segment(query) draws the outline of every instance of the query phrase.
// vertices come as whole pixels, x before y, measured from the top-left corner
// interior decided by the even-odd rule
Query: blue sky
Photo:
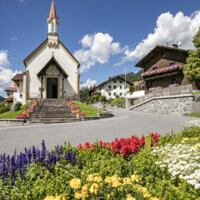
[[[77,58],[81,63],[80,74],[81,72],[81,82],[88,85],[105,81],[108,77],[123,73],[126,67],[127,72],[136,72],[140,69],[133,66],[156,45],[172,45],[170,44],[181,42],[183,48],[193,49],[193,45],[191,41],[200,24],[199,0],[169,0],[165,1],[155,0],[61,0],[55,0],[57,15],[59,18],[58,34],[60,39],[66,46]],[[2,18],[0,40],[0,94],[3,94],[3,88],[11,84],[10,79],[14,73],[25,70],[23,60],[38,46],[47,38],[47,17],[49,14],[51,0],[0,0],[0,18]]]

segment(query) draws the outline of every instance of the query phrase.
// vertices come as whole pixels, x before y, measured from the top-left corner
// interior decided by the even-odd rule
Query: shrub
[[[0,107],[0,114],[6,112],[10,111],[11,107],[9,106],[2,106],[4,107]]]
[[[100,96],[99,99],[99,101],[104,102],[106,101],[106,97],[104,96]]]
[[[5,106],[5,104],[4,103],[0,103],[0,108]]]

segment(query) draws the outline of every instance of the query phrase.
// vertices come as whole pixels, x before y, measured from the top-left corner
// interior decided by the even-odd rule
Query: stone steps
[[[72,113],[32,113],[31,118],[76,118],[76,116]]]
[[[62,99],[45,99],[47,100],[42,100],[36,108],[35,106],[34,112],[31,113],[30,122],[33,123],[67,123],[72,122],[81,121],[81,119],[77,119],[75,113],[72,113],[71,109],[69,108],[68,108],[66,100]]]
[[[29,121],[32,123],[42,123],[46,124],[57,123],[66,123],[77,122],[81,122],[82,120],[83,119],[75,118],[34,118]]]

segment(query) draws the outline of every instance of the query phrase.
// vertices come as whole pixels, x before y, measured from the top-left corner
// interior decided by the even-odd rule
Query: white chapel
[[[79,99],[79,78],[78,69],[80,65],[76,59],[69,51],[59,39],[58,32],[58,28],[59,20],[56,14],[55,4],[54,0],[52,0],[49,16],[47,20],[48,26],[48,36],[46,40],[41,44],[24,60],[24,64],[26,68],[25,72],[23,74],[18,74],[12,79],[14,82],[15,90],[13,94],[13,98],[15,98],[15,101],[20,101],[24,104],[26,104],[27,100],[35,99],[58,98]]]

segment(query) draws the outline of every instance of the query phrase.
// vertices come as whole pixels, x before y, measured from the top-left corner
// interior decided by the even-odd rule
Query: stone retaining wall
[[[143,112],[147,112],[164,114],[181,115],[185,114],[189,114],[192,112],[192,108],[194,97],[193,95],[179,95],[181,96],[176,96],[160,97],[156,97],[149,100],[138,105],[132,107],[131,110],[136,111]]]

